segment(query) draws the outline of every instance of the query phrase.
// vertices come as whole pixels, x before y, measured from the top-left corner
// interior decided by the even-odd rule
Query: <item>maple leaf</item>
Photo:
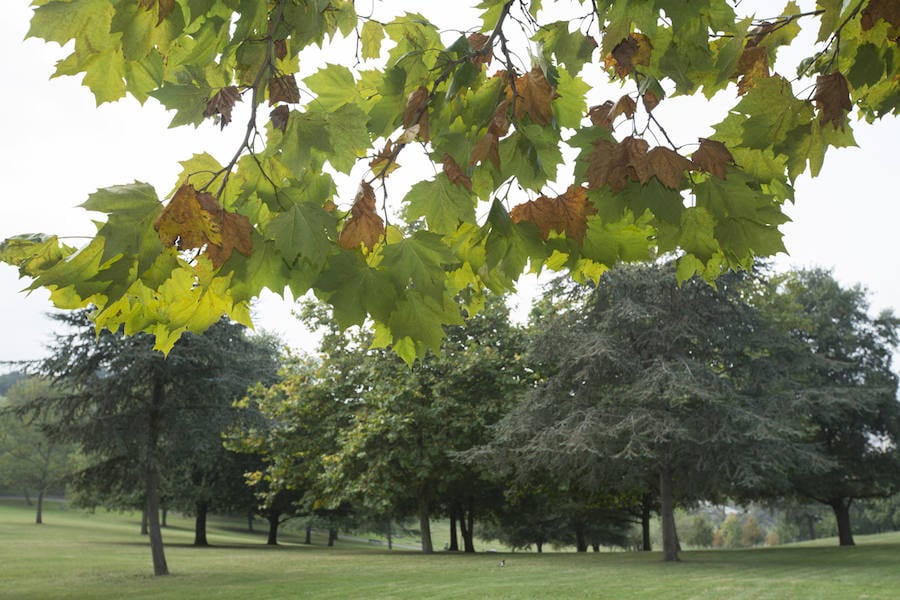
[[[638,164],[647,166],[649,170],[647,174],[635,168],[641,183],[646,184],[652,174],[662,183],[671,189],[679,189],[684,172],[692,167],[693,163],[673,150],[663,147],[656,147],[647,152],[645,159],[641,159]]]
[[[738,83],[738,94],[743,95],[753,87],[754,87],[759,79],[770,77],[768,58],[768,52],[764,46],[748,45],[743,51],[738,61],[735,75],[741,77]]]
[[[268,85],[269,93],[269,104],[272,106],[279,102],[292,103],[299,103],[300,99],[300,95],[296,80],[293,74],[270,78]]]
[[[274,54],[279,60],[283,60],[287,55],[287,44],[285,39],[274,40],[273,46]]]
[[[220,243],[208,243],[206,253],[209,257],[215,269],[226,262],[235,248],[246,256],[250,256],[252,251],[252,236],[253,228],[248,218],[242,215],[221,210],[219,214],[218,222],[220,234]]]
[[[865,8],[862,10],[860,23],[862,31],[866,31],[874,27],[878,19],[882,19],[890,24],[894,27],[900,27],[900,4],[894,0],[870,0]]]
[[[843,127],[844,114],[852,108],[847,80],[840,72],[835,72],[817,77],[815,91],[812,98],[816,103],[819,113],[819,118],[821,125],[831,121],[835,127]]]
[[[203,117],[207,117],[218,115],[221,130],[232,121],[232,109],[237,102],[241,100],[241,94],[236,86],[229,86],[219,90],[207,103],[206,108],[203,113]]]
[[[461,168],[452,156],[448,153],[444,153],[442,158],[443,170],[451,182],[466,189],[471,192],[473,191],[471,178],[464,173]]]
[[[388,139],[383,149],[370,161],[369,166],[372,172],[378,177],[385,177],[401,166],[396,161],[397,147],[393,145],[392,141]]]
[[[172,11],[175,5],[175,0],[139,0],[138,6],[148,11],[152,10],[154,6],[158,6],[158,19],[156,25],[159,26],[162,22]]]
[[[289,106],[282,104],[274,108],[270,113],[270,118],[273,127],[284,132],[286,131],[290,113]]]
[[[430,138],[428,115],[427,106],[428,108],[429,94],[427,88],[421,86],[408,94],[405,110],[403,114],[403,126],[408,129],[418,125],[417,135],[424,141],[428,141]]]
[[[552,124],[553,118],[552,101],[559,96],[556,91],[548,82],[542,70],[538,67],[534,67],[531,71],[515,79],[514,86],[507,84],[507,99],[514,104],[514,119],[519,122],[525,115],[529,116],[534,123],[544,125]]]
[[[515,206],[510,211],[510,218],[515,223],[526,221],[537,225],[544,240],[548,239],[550,232],[565,233],[568,238],[579,242],[583,241],[587,226],[587,217],[596,213],[596,208],[587,200],[587,189],[580,186],[570,186],[564,194],[555,198],[541,196],[535,200]]]
[[[468,35],[467,40],[473,52],[469,59],[473,64],[482,65],[489,65],[493,58],[490,47],[485,46],[490,37],[481,33],[476,32]]]
[[[200,248],[209,243],[218,243],[220,239],[220,233],[214,215],[202,208],[195,189],[189,184],[182,184],[175,193],[169,203],[155,221],[154,226],[164,247],[176,247],[180,250]]]
[[[475,145],[471,153],[469,163],[469,167],[489,159],[498,171],[501,167],[499,153],[499,140],[498,136],[488,131]]]
[[[701,170],[708,172],[722,179],[726,178],[727,164],[735,162],[731,153],[723,143],[718,141],[701,138],[699,147],[691,156],[694,165]]]
[[[653,90],[649,90],[645,91],[641,97],[645,108],[648,113],[652,112],[657,105],[661,102],[661,98]]]
[[[362,245],[370,251],[385,233],[384,220],[377,214],[375,193],[371,185],[363,181],[360,186],[351,209],[351,213],[339,235],[339,244],[346,249],[355,249]]]
[[[508,114],[509,100],[504,100],[498,104],[488,128],[488,132],[494,134],[497,138],[501,138],[507,134],[509,130],[509,123]]]
[[[636,179],[635,169],[629,164],[630,160],[627,149],[621,143],[617,144],[606,140],[599,140],[594,143],[594,149],[588,156],[588,164],[586,176],[591,188],[599,188],[608,184],[612,192],[618,192],[625,188],[629,180]]]
[[[599,125],[610,131],[613,129],[613,119],[609,116],[615,104],[610,100],[608,100],[601,105],[594,106],[589,109],[588,116],[591,121],[594,125]]]
[[[614,68],[617,75],[623,79],[633,72],[635,65],[649,65],[652,46],[648,37],[642,33],[632,32],[629,37],[625,38],[615,46],[610,54],[605,59],[605,68]]]
[[[620,115],[624,115],[628,118],[632,118],[634,115],[637,108],[636,101],[626,94],[621,97],[615,104],[610,111],[609,118],[613,120]]]

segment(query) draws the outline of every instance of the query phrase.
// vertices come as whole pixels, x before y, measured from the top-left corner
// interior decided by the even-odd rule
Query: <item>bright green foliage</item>
[[[97,326],[155,333],[159,350],[168,351],[183,331],[202,331],[223,314],[247,324],[249,301],[264,289],[301,294],[311,289],[332,304],[342,324],[375,321],[383,341],[409,362],[439,346],[443,326],[460,322],[459,292],[508,291],[525,268],[569,270],[576,279],[596,278],[613,264],[676,251],[682,281],[697,272],[710,282],[723,272],[781,251],[782,204],[793,199],[793,182],[802,172],[819,173],[827,148],[854,144],[848,116],[853,112],[870,121],[897,111],[900,100],[900,19],[890,0],[824,1],[805,14],[793,0],[778,14],[750,14],[756,7],[722,0],[481,1],[481,20],[462,33],[415,13],[363,16],[346,0],[37,0],[29,35],[71,46],[71,54],[58,63],[56,75],[81,75],[99,104],[131,95],[141,102],[153,97],[173,112],[171,126],[197,125],[209,118],[223,127],[246,127],[247,134],[228,164],[220,165],[202,153],[186,161],[176,189],[195,189],[211,236],[208,245],[185,247],[180,242],[194,238],[201,221],[185,221],[174,245],[161,244],[156,231],[166,200],[140,182],[98,191],[83,207],[104,214],[94,240],[83,248],[65,247],[54,237],[16,237],[2,243],[0,258],[51,291],[54,304],[69,308],[94,305]],[[734,103],[710,140],[674,142],[651,111],[669,96],[722,93]],[[794,72],[773,73],[776,58],[806,27],[819,34]],[[592,108],[588,99],[604,75],[624,89]],[[415,159],[432,161],[434,169],[415,169],[402,184],[389,176]],[[300,66],[321,50],[328,63],[298,81]],[[573,212],[567,202],[587,194],[588,204]],[[367,183],[352,203],[346,192],[361,181]],[[551,210],[515,211],[532,200]],[[565,163],[578,154],[573,177]]]

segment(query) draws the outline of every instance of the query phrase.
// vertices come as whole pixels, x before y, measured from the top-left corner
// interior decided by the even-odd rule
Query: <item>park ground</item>
[[[137,515],[101,512],[91,514],[50,503],[42,526],[33,524],[33,510],[21,502],[0,501],[0,599],[180,599],[379,598],[455,599],[470,598],[714,599],[895,599],[900,597],[900,533],[857,537],[857,547],[839,548],[832,538],[813,543],[747,550],[686,551],[678,564],[663,563],[658,553],[610,552],[580,554],[531,552],[423,555],[412,550],[387,550],[363,540],[340,539],[334,548],[326,547],[322,538],[309,547],[288,534],[278,547],[265,547],[263,533],[251,534],[236,521],[211,521],[208,548],[194,548],[190,519],[174,517],[164,532],[170,576],[153,577],[148,543],[139,533]]]

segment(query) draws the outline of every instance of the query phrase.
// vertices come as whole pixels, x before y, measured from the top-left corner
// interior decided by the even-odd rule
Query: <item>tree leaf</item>
[[[368,250],[372,249],[385,233],[384,222],[377,212],[374,192],[371,185],[362,181],[351,209],[350,217],[346,220],[340,233],[339,240],[340,245],[347,249],[356,249],[361,245]]]

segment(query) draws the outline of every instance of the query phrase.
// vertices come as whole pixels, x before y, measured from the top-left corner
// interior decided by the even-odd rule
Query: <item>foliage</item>
[[[309,289],[329,302],[343,326],[375,321],[382,345],[391,345],[407,362],[439,349],[443,325],[458,324],[484,290],[507,291],[526,266],[567,270],[577,279],[595,278],[614,264],[680,249],[679,280],[697,273],[708,279],[784,249],[778,229],[800,173],[821,171],[827,148],[853,145],[850,111],[870,121],[898,111],[899,17],[888,0],[822,1],[805,13],[792,0],[776,14],[739,14],[728,0],[616,0],[611,2],[482,0],[479,17],[461,28],[377,4],[361,15],[350,0],[37,0],[29,35],[68,46],[54,75],[79,75],[100,104],[129,95],[142,103],[152,98],[173,112],[172,127],[210,122],[247,131],[230,160],[221,162],[202,150],[183,160],[179,181],[163,198],[148,184],[137,182],[97,190],[82,206],[101,215],[95,237],[84,248],[71,247],[53,235],[25,235],[5,240],[0,258],[51,292],[53,302],[64,309],[93,305],[96,326],[154,333],[157,348],[168,352],[182,333],[207,329],[223,315],[248,324],[249,302],[265,288],[299,297]],[[707,137],[675,141],[668,135],[660,107],[678,96],[714,97],[730,102],[727,115]],[[808,58],[778,74],[773,67],[803,29],[817,32],[815,43],[798,50]],[[393,174],[418,161],[433,168],[414,169],[409,191]],[[454,297],[464,290],[474,301],[461,308]],[[329,61],[307,76],[299,67]],[[608,96],[600,84],[605,77],[615,84]]]

